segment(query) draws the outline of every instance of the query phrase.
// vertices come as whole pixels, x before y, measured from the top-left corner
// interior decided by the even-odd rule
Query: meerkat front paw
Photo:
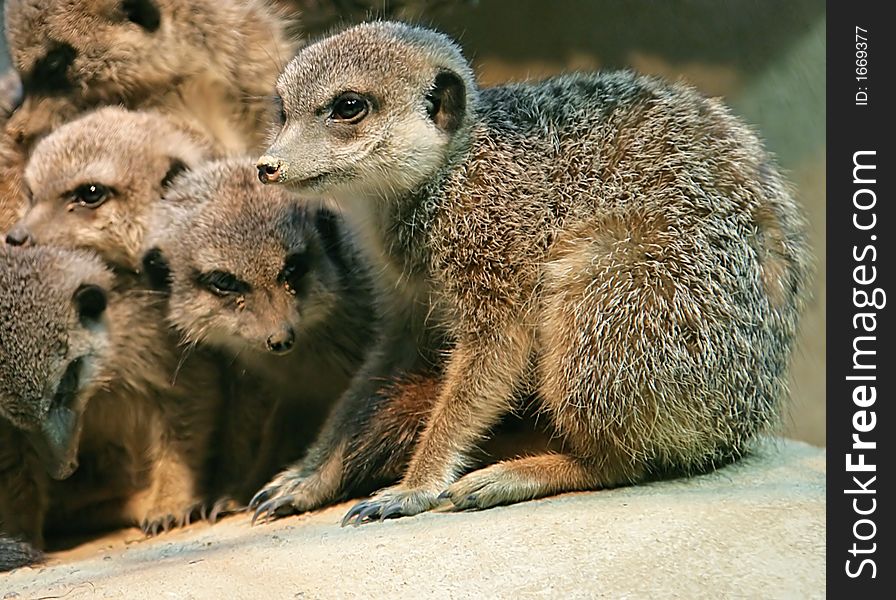
[[[177,510],[154,509],[149,511],[140,522],[140,527],[144,534],[149,537],[153,537],[161,533],[166,533],[172,529],[188,525],[195,519],[204,512],[204,506],[200,503],[196,503],[187,507]]]
[[[207,512],[203,506],[202,519],[208,521],[214,525],[220,518],[245,511],[248,507],[232,497],[228,496],[224,496],[215,501]]]
[[[451,485],[441,494],[439,498],[450,500],[458,510],[485,509],[500,505],[518,502],[534,497],[533,493],[528,482],[522,479],[504,464],[500,463],[467,474]]]
[[[327,492],[321,480],[316,474],[305,475],[298,469],[285,471],[276,477],[266,486],[253,497],[249,504],[249,509],[255,509],[252,521],[253,525],[260,517],[265,522],[270,520],[319,508],[327,503],[332,495]]]
[[[430,510],[440,504],[439,492],[421,488],[411,489],[405,488],[399,485],[381,490],[368,500],[360,502],[353,507],[342,520],[343,527],[349,524],[358,525],[376,520],[381,521],[390,518],[396,518],[404,516],[412,516]]]

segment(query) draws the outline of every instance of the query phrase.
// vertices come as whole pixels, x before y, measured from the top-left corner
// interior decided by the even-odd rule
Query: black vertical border
[[[892,92],[896,67],[893,39],[896,35],[896,24],[884,14],[893,6],[887,2],[850,2],[844,0],[827,2],[827,406],[827,581],[829,597],[896,598],[896,565],[893,561],[893,497],[896,430],[892,405],[896,399],[896,363],[893,359],[895,305],[893,238],[896,234],[894,138],[896,134],[892,114],[896,109],[896,98]],[[874,374],[877,397],[873,405],[862,408],[853,402],[853,392],[862,382],[847,379],[848,375]],[[856,307],[853,298],[856,289],[870,291],[879,287],[887,293],[886,304],[882,309]],[[857,80],[856,26],[866,29],[868,80]],[[873,430],[859,434],[864,441],[877,443],[875,450],[853,450],[854,418],[867,429],[873,410],[876,421]],[[875,336],[858,345],[877,354],[863,356],[863,362],[876,364],[875,370],[853,370],[855,336]],[[874,184],[858,184],[853,182],[854,152],[875,151],[875,155],[862,155],[861,162],[875,164],[877,169],[858,172],[861,178],[874,177]],[[872,189],[877,198],[873,210],[856,211],[852,196],[862,189]],[[854,327],[854,315],[864,312],[876,312],[876,330],[870,333]],[[847,472],[847,455],[852,452],[854,464],[862,452],[865,462],[876,466],[874,472]],[[855,269],[864,264],[867,268],[857,276],[869,278],[871,265],[877,268],[873,284],[857,285]],[[857,578],[848,577],[846,562],[855,573],[864,558],[875,561],[876,577],[871,578],[872,568],[866,563]],[[860,223],[867,225],[874,212],[877,226],[864,232],[854,226],[855,213]],[[868,92],[867,106],[857,105],[856,96],[859,91]],[[875,493],[849,493],[860,489],[853,477]],[[860,191],[859,203],[867,205],[873,196]],[[853,502],[862,510],[876,509],[866,517],[856,513]],[[862,260],[856,260],[869,245],[875,247],[877,256],[869,249]],[[870,553],[851,553],[854,545]],[[867,540],[857,539],[854,527],[860,536],[875,535]],[[855,525],[861,518],[875,522],[873,526],[866,522]]]

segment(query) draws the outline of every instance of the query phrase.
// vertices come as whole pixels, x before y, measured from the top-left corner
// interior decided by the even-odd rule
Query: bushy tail
[[[43,560],[43,554],[28,543],[19,541],[5,536],[0,536],[0,572],[9,571],[13,569],[34,564]]]

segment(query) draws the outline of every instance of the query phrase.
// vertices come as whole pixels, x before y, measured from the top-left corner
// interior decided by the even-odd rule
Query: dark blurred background
[[[459,40],[486,85],[546,76],[562,71],[630,67],[639,71],[687,80],[709,95],[720,96],[741,116],[756,127],[796,187],[810,223],[817,270],[813,298],[803,322],[801,340],[793,363],[791,410],[785,426],[787,435],[818,445],[825,445],[825,90],[825,3],[820,0],[722,0],[612,1],[561,0],[553,3],[541,0],[409,1],[397,7],[393,15],[440,28]],[[370,5],[382,10],[383,2],[340,0],[282,0],[305,9],[305,27],[313,38],[337,21],[352,22],[362,18]],[[0,51],[0,67],[7,68],[5,45]]]

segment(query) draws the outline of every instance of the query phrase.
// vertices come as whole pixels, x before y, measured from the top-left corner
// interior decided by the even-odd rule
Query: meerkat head
[[[204,151],[193,139],[160,114],[107,107],[88,114],[59,128],[38,143],[25,169],[24,186],[29,202],[25,215],[7,232],[6,241],[12,245],[43,244],[94,250],[110,263],[132,270],[138,270],[150,211],[175,175],[203,160]]]
[[[97,257],[90,254],[53,248],[12,248],[0,245],[0,310],[5,322],[0,331],[0,415],[26,432],[51,477],[63,480],[75,470],[83,414],[88,398],[100,386],[99,365],[108,350],[108,334],[104,315],[107,301],[106,290],[112,285],[112,276]]]
[[[285,69],[276,85],[281,105],[279,129],[269,149],[258,161],[258,176],[265,183],[281,183],[302,192],[347,197],[360,194],[394,195],[412,190],[429,180],[449,159],[452,149],[465,143],[477,92],[472,70],[457,45],[441,33],[393,22],[375,22],[359,25],[303,48]]]
[[[7,133],[26,147],[60,123],[53,115],[64,114],[69,121],[73,115],[101,105],[121,105],[131,108],[153,106],[189,81],[204,81],[227,87],[222,94],[235,103],[250,103],[255,96],[267,96],[283,55],[292,55],[292,41],[285,38],[285,21],[268,1],[220,0],[8,0],[5,4],[5,31],[12,65],[21,77],[25,100],[6,126]]]
[[[5,31],[12,63],[21,76],[26,96],[64,96],[81,98],[89,104],[127,102],[132,98],[170,85],[180,74],[194,72],[204,67],[200,64],[189,65],[196,53],[184,52],[194,41],[183,35],[183,25],[177,21],[190,18],[188,6],[178,9],[179,2],[168,0],[8,0],[5,5]]]
[[[314,209],[288,195],[285,190],[262,186],[250,158],[210,162],[179,177],[159,208],[143,266],[155,286],[169,289],[169,320],[189,343],[206,343],[237,352],[252,351],[277,354],[290,353],[305,331],[325,318],[334,302],[341,276],[333,256],[338,250],[329,221],[333,214]]]

